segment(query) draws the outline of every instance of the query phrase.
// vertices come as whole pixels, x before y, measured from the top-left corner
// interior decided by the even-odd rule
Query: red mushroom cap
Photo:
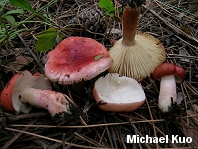
[[[47,78],[54,82],[58,81],[58,83],[63,84],[72,84],[79,81],[83,79],[85,80],[89,80],[93,78],[102,72],[108,69],[112,65],[113,61],[108,52],[106,48],[101,44],[95,40],[90,38],[80,37],[70,37],[65,39],[57,45],[55,49],[49,52],[47,56],[47,61],[45,65],[45,73]]]
[[[186,73],[184,69],[180,66],[176,66],[175,76],[176,78],[176,82],[180,83],[183,82],[183,81],[186,77]]]
[[[14,87],[17,80],[20,75],[18,72],[17,74],[15,74],[5,87],[2,91],[1,94],[0,98],[0,102],[3,108],[8,111],[16,112],[17,110],[14,108],[12,100],[12,93],[11,93]]]
[[[175,75],[176,79],[177,84],[178,83],[181,83],[185,78],[186,74],[184,69],[181,67],[171,63],[165,63],[158,65],[154,70],[152,76],[153,74],[153,78],[156,80],[160,80],[162,77],[170,75]]]
[[[45,76],[41,74],[37,73],[36,75],[33,75],[28,71],[27,70],[16,74],[15,74],[4,88],[1,93],[0,98],[0,102],[3,108],[8,111],[15,112],[19,112],[21,111],[25,113],[29,113],[31,111],[32,107],[32,106],[29,105],[21,102],[20,99],[20,94],[27,88],[34,87],[32,88],[41,89],[47,89],[51,90],[51,85],[49,81],[50,80],[45,79]]]
[[[170,63],[165,63],[158,65],[154,70],[152,76],[153,74],[153,76],[155,80],[159,80],[164,76],[171,75],[175,73],[175,68],[176,66],[174,64]]]

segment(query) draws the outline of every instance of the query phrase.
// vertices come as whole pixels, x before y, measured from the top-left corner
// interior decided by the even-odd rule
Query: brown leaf
[[[191,33],[191,29],[189,27],[185,26],[180,26],[180,29],[184,32],[190,35]]]
[[[16,56],[16,60],[13,62],[11,62],[7,64],[5,70],[4,68],[5,73],[11,72],[16,73],[14,72],[18,71],[26,65],[27,65],[34,60],[33,59],[33,58],[26,56],[18,55],[20,56]]]

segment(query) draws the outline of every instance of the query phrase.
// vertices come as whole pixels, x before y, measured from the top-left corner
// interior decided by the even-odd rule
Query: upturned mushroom
[[[67,100],[64,95],[64,94],[57,92],[51,90],[51,84],[49,80],[42,74],[39,74],[33,75],[28,71],[24,71],[14,75],[9,82],[2,91],[1,94],[0,99],[0,103],[5,110],[20,113],[18,112],[28,113],[31,111],[32,107],[33,106],[41,108],[48,110],[52,117],[56,115],[64,112],[69,113],[69,104]]]
[[[137,109],[144,103],[146,98],[143,90],[141,86],[135,79],[126,77],[124,76],[119,77],[119,74],[114,73],[110,73],[105,76],[106,77],[101,77],[95,82],[93,91],[93,95],[95,99],[98,104],[99,108],[105,111],[118,112],[129,112],[133,111]]]
[[[164,62],[166,55],[165,49],[159,40],[147,33],[143,33],[139,31],[136,30],[138,23],[138,17],[140,13],[140,9],[134,2],[133,6],[125,6],[122,17],[122,27],[123,37],[117,41],[116,41],[114,45],[109,51],[111,57],[113,58],[114,62],[112,66],[110,67],[109,72],[121,74],[119,75],[124,76],[131,77],[139,81],[148,76],[152,73],[156,66],[157,66],[163,62]]]
[[[82,80],[90,80],[104,71],[108,69],[112,65],[113,61],[108,52],[106,48],[101,44],[95,40],[90,38],[82,37],[69,37],[60,42],[55,48],[55,49],[49,52],[47,56],[47,61],[45,65],[45,74],[48,79],[54,82],[57,82],[64,85],[71,84],[78,82]]]
[[[168,112],[170,107],[171,107],[172,103],[175,103],[177,99],[176,83],[180,83],[185,79],[186,75],[186,74],[185,70],[181,67],[171,63],[163,63],[155,68],[152,75],[155,80],[160,80],[160,90],[158,103],[158,107],[164,112]]]

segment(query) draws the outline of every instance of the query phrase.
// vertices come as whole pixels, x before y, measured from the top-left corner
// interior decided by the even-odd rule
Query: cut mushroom
[[[175,64],[169,63],[164,63],[158,66],[157,66],[153,72],[153,78],[156,80],[160,80],[160,90],[158,103],[158,107],[164,112],[168,112],[170,107],[171,107],[172,103],[175,103],[177,99],[176,82],[179,83],[180,83],[184,80],[186,76],[186,72],[185,71],[182,67],[174,65]]]
[[[135,5],[135,7],[133,8],[129,7],[131,6],[126,6],[123,13],[122,20],[123,34],[123,38],[119,39],[109,51],[110,54],[114,61],[114,62],[111,68],[110,66],[109,72],[117,73],[121,75],[119,76],[124,76],[131,77],[139,81],[148,76],[152,73],[156,66],[160,64],[164,61],[166,57],[166,53],[164,48],[162,44],[161,44],[159,40],[147,33],[143,33],[136,30],[138,22],[138,17],[140,13],[140,9],[139,7]]]
[[[95,40],[90,38],[80,37],[70,37],[68,38],[67,38],[61,42],[59,44],[56,48],[48,53],[47,57],[47,61],[45,65],[45,73],[47,78],[54,82],[58,82],[60,84],[72,84],[79,81],[84,80],[89,80],[106,70],[112,65],[113,61],[108,52],[106,48],[101,44]]]
[[[101,109],[105,111],[120,112],[128,112],[133,111],[137,109],[144,103],[145,99],[146,99],[145,94],[141,86],[135,79],[126,77],[125,76],[119,77],[119,74],[113,73],[115,74],[113,74],[108,73],[105,77],[100,77],[95,83],[93,91],[93,95],[100,108]]]
[[[33,106],[42,108],[47,109],[52,116],[56,116],[55,115],[60,113],[65,112],[67,113],[69,108],[69,104],[64,95],[64,94],[53,91],[51,91],[51,84],[47,78],[44,75],[40,74],[33,75],[28,71],[23,71],[23,72],[15,74],[4,89],[2,90],[1,95],[0,102],[3,108],[8,111],[29,113],[31,111],[32,107]]]

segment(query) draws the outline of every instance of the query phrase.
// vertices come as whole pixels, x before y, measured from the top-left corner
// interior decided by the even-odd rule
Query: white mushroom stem
[[[170,106],[171,108],[171,102],[172,104],[171,98],[173,101],[173,103],[176,102],[177,95],[176,90],[176,83],[175,76],[173,75],[168,75],[170,76],[166,76],[161,78],[160,87],[159,99],[158,104],[159,108],[164,112],[168,112],[169,108]]]
[[[64,95],[64,94],[57,92],[49,90],[43,90],[31,88],[27,88],[19,95],[20,101],[24,103],[28,103],[33,106],[46,109],[47,110],[48,110],[52,117],[61,112],[68,112],[69,114],[68,108],[69,110],[69,103],[66,99]]]

